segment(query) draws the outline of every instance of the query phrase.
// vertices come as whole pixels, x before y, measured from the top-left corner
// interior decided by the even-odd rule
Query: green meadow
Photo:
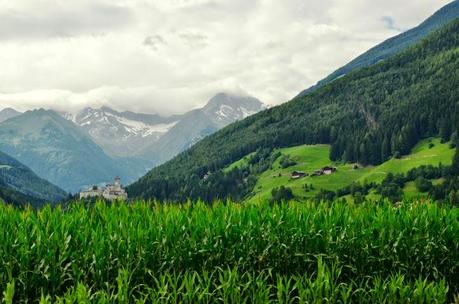
[[[280,156],[274,163],[272,168],[262,173],[259,177],[253,192],[253,196],[247,200],[252,202],[263,201],[269,199],[273,188],[281,186],[289,186],[297,198],[312,198],[322,189],[335,191],[345,187],[355,182],[381,182],[388,173],[405,173],[414,168],[424,165],[429,165],[438,166],[439,164],[450,165],[454,154],[454,149],[450,148],[448,143],[441,143],[439,138],[430,138],[422,141],[412,149],[411,153],[399,159],[392,159],[378,166],[373,166],[354,168],[355,164],[337,163],[332,162],[329,158],[329,153],[330,147],[327,145],[305,145],[287,148],[279,149],[282,155],[287,155],[298,164],[287,168],[281,168],[280,163]],[[314,176],[309,176],[295,180],[290,179],[292,171],[302,171],[309,174],[325,166],[334,166],[339,170],[331,175]],[[248,156],[232,164],[230,167],[240,166],[246,164]],[[408,196],[412,197],[415,193],[412,187],[406,189]],[[304,186],[305,184],[313,186],[313,190],[305,191]]]

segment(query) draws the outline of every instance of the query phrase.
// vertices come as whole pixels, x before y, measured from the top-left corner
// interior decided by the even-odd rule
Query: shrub
[[[418,190],[419,191],[424,193],[425,192],[429,192],[432,188],[432,182],[421,176],[415,180],[415,185]]]
[[[289,201],[293,199],[294,197],[292,189],[288,187],[282,186],[278,188],[273,188],[271,192],[271,201],[272,203],[285,201]]]
[[[284,155],[280,160],[280,166],[285,169],[286,168],[293,166],[297,164],[297,162],[292,159],[291,159],[289,155]]]

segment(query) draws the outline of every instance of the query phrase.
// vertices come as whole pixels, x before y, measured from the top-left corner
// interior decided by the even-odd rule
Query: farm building
[[[299,179],[306,176],[306,173],[301,171],[293,171],[291,175],[291,179]]]
[[[337,168],[333,167],[325,166],[327,167],[324,167],[321,169],[323,173],[323,174],[327,175],[331,175],[333,173],[337,171]]]
[[[337,168],[328,166],[326,166],[322,168],[313,172],[311,175],[312,176],[330,175],[336,172],[337,170]]]

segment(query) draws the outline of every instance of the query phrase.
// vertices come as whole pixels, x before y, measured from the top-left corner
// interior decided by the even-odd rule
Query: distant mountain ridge
[[[73,192],[79,191],[81,187],[111,181],[115,175],[119,175],[123,177],[125,183],[131,182],[147,168],[142,168],[142,164],[129,159],[114,159],[105,154],[101,148],[82,130],[72,122],[65,119],[53,110],[41,110],[28,111],[23,114],[0,123],[0,150],[12,156],[30,168],[40,176],[68,191]]]
[[[256,98],[248,96],[240,96],[224,93],[219,93],[209,100],[207,104],[202,108],[193,110],[182,115],[176,124],[156,142],[151,144],[142,152],[143,158],[152,159],[157,164],[163,163],[189,148],[207,136],[234,122],[238,121],[266,109],[266,106]]]
[[[67,197],[67,193],[61,189],[47,181],[39,177],[30,169],[18,161],[3,152],[0,152],[0,199],[4,200],[5,202],[17,205],[26,203],[30,203],[36,206],[45,203],[54,203],[62,200]]]
[[[108,107],[102,107],[98,109],[86,108],[76,114],[61,113],[62,116],[76,124],[86,131],[89,135],[105,152],[113,157],[124,157],[128,156],[147,160],[155,164],[159,164],[169,159],[188,148],[203,138],[231,123],[245,118],[266,108],[264,104],[254,97],[236,95],[225,93],[218,93],[202,108],[193,110],[180,115],[164,116],[153,114],[143,114],[131,112],[119,112]]]
[[[443,7],[423,22],[418,26],[394,37],[390,38],[359,56],[344,66],[340,68],[313,86],[301,92],[298,96],[303,96],[314,91],[323,86],[359,68],[366,67],[387,59],[397,54],[420,41],[431,33],[459,17],[459,0],[456,0]]]
[[[15,110],[16,109],[9,108],[5,108],[0,111],[0,123],[11,118],[13,118],[22,114],[22,113]]]
[[[266,108],[266,106],[257,99],[249,96],[237,96],[224,93],[219,93],[209,100],[207,104],[200,110],[205,113],[210,120],[220,127],[223,127],[236,121],[241,120],[258,112]]]
[[[131,112],[119,112],[107,107],[103,107],[96,109],[88,107],[74,115],[67,113],[61,113],[66,119],[70,120],[87,132],[96,143],[104,149],[104,151],[113,157],[123,157],[139,155],[139,151],[142,151],[150,143],[156,141],[178,122],[179,116],[163,117],[153,114],[139,114]]]

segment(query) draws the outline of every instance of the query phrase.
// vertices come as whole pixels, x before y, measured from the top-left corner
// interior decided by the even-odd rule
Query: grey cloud
[[[389,16],[383,16],[381,19],[384,24],[385,24],[386,28],[390,29],[391,30],[402,31],[402,29],[398,26],[397,25],[394,19],[395,18],[393,18]]]
[[[155,35],[148,36],[144,39],[143,44],[145,46],[146,46],[155,51],[159,50],[159,49],[161,45],[165,45],[166,43],[165,39],[160,35],[159,34],[155,34]]]
[[[376,44],[393,35],[396,28],[409,28],[416,25],[451,0],[410,0],[402,2],[395,0],[165,0],[0,0],[0,107],[9,106],[23,110],[38,107],[70,107],[74,109],[86,106],[106,104],[121,110],[166,113],[179,113],[192,108],[218,92],[239,88],[270,104],[278,104],[287,100]],[[73,39],[45,39],[58,36]]]
[[[115,30],[128,25],[133,21],[133,15],[131,11],[124,7],[102,4],[93,4],[88,6],[80,8],[69,8],[65,6],[53,6],[48,9],[44,9],[39,11],[8,11],[0,12],[0,18],[2,25],[0,28],[0,39],[4,40],[25,39],[40,39],[52,37],[69,37],[83,35],[99,35],[109,31]]]

